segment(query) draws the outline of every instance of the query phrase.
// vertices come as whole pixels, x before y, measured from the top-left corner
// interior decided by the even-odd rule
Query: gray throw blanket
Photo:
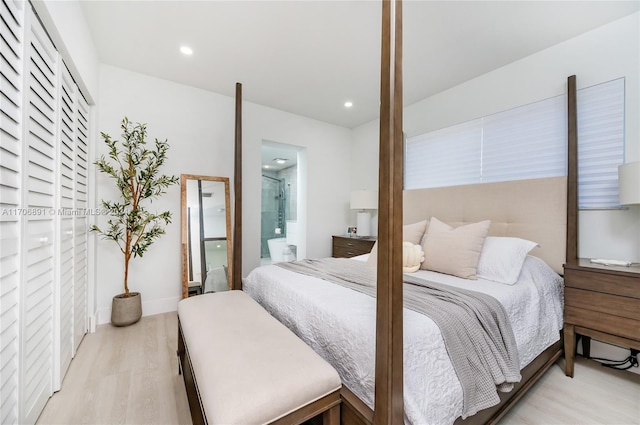
[[[519,360],[514,334],[503,306],[494,298],[483,293],[451,287],[404,274],[404,307],[425,315],[433,320],[440,329],[450,358],[463,390],[463,419],[476,413],[480,410],[498,404],[499,398],[497,391],[508,392],[513,388],[513,384],[520,381]],[[280,267],[303,274],[320,278],[374,297],[376,296],[376,268],[363,262],[337,258],[325,258],[276,264]]]

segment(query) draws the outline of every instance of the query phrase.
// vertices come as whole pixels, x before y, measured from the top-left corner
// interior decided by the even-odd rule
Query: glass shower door
[[[283,180],[274,177],[262,175],[262,198],[261,221],[261,258],[270,258],[268,243],[269,239],[285,237],[284,214],[284,185]],[[275,233],[278,228],[280,233]]]

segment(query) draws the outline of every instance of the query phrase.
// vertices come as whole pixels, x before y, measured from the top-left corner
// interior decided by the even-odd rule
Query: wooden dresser
[[[605,266],[591,263],[588,259],[580,259],[577,264],[568,264],[564,265],[565,293],[564,340],[566,367],[566,375],[573,377],[576,334],[624,347],[636,349],[640,349],[640,266],[627,267]]]
[[[359,238],[355,237],[351,238],[347,236],[337,236],[333,235],[332,256],[335,257],[341,257],[348,258],[369,253],[377,240],[374,238]]]

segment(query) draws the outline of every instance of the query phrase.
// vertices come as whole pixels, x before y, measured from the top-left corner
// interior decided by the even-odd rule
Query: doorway
[[[299,161],[304,149],[295,146],[282,144],[274,142],[263,141],[262,147],[261,208],[261,235],[260,246],[261,264],[268,264],[284,261],[291,261],[300,258],[299,254],[305,252],[303,240],[299,237],[303,232],[304,215],[301,200],[305,180],[303,167],[304,161]]]

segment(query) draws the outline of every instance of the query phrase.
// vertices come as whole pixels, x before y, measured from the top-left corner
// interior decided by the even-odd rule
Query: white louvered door
[[[73,309],[74,313],[73,336],[73,356],[88,329],[87,320],[87,289],[88,275],[87,271],[88,228],[87,216],[88,200],[88,163],[89,105],[79,93],[76,99],[75,130],[75,156],[74,160],[75,174],[75,190],[74,197],[75,201],[74,232],[74,300]]]
[[[89,156],[89,107],[29,3],[22,0],[0,0],[0,299],[0,424],[34,424],[53,392],[59,389],[65,374],[87,329],[87,184]]]
[[[22,130],[22,75],[24,27],[23,16],[24,3],[20,1],[3,0],[0,4],[0,35],[0,118],[0,190],[0,299],[0,424],[14,424],[18,422],[19,408],[19,338],[20,259],[20,216],[16,213],[21,206]]]
[[[74,145],[75,139],[75,86],[70,74],[65,66],[60,66],[60,85],[58,93],[58,159],[58,205],[56,217],[58,221],[58,287],[56,293],[58,297],[56,301],[59,307],[58,314],[58,331],[57,357],[60,366],[54,377],[54,390],[59,389],[63,378],[74,354],[74,225],[75,159]]]
[[[55,272],[54,265],[56,153],[56,112],[57,52],[33,13],[29,13],[26,56],[30,59],[26,63],[24,133],[25,151],[23,189],[23,205],[28,213],[25,217],[23,245],[23,286],[21,304],[21,390],[20,394],[22,410],[21,417],[24,423],[34,423],[53,391],[54,349],[54,284]]]

